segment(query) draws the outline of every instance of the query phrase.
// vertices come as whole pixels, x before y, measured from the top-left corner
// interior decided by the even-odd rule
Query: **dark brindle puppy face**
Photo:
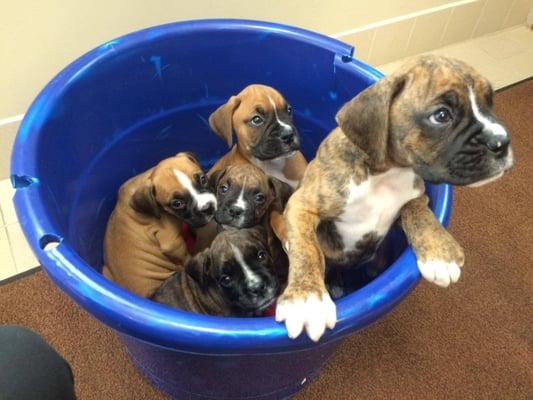
[[[251,164],[242,164],[228,167],[224,170],[215,174],[212,178],[216,193],[218,208],[215,214],[215,219],[219,224],[239,228],[245,228],[252,227],[260,223],[275,197],[275,190],[273,184],[262,170]]]
[[[136,211],[159,218],[162,212],[174,215],[193,227],[203,226],[212,219],[216,208],[216,199],[211,190],[209,183],[198,162],[190,153],[179,153],[175,156],[161,161],[154,169],[150,177],[134,194],[131,199],[130,204]]]
[[[394,74],[383,79],[346,104],[337,115],[337,119],[344,132],[369,155],[376,165],[389,163],[402,166],[410,166],[423,178],[432,182],[446,182],[459,185],[480,184],[499,177],[513,165],[513,156],[507,131],[494,115],[492,108],[493,92],[489,82],[470,67],[462,62],[441,57],[425,56]]]
[[[265,229],[261,227],[257,227],[249,229],[232,229],[223,231],[216,236],[210,248],[195,256],[186,266],[187,273],[205,289],[209,287],[214,287],[226,304],[232,309],[244,314],[251,314],[261,312],[274,302],[279,289],[279,283],[274,272],[273,261],[268,249]]]
[[[237,145],[243,154],[262,160],[269,160],[281,157],[288,157],[295,153],[300,148],[300,140],[298,132],[293,123],[291,108],[281,94],[271,87],[255,84],[247,87],[239,94],[230,98],[228,102],[217,109],[209,118],[210,125],[217,134],[226,140],[228,146],[232,146],[232,132],[234,131],[237,137]]]

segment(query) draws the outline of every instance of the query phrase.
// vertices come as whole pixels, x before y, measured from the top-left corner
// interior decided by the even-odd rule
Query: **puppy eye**
[[[256,115],[251,119],[251,123],[256,126],[259,126],[263,124],[264,120],[260,116]]]
[[[258,204],[263,204],[265,202],[266,198],[264,194],[262,193],[257,193],[255,197],[255,202]]]
[[[171,208],[178,210],[182,209],[184,208],[186,204],[183,200],[179,199],[172,199],[170,203]]]
[[[222,194],[223,194],[227,193],[229,189],[229,185],[227,184],[222,184],[221,186],[220,184],[218,191]]]
[[[287,105],[286,110],[288,115],[292,115],[292,107],[289,105]]]
[[[441,108],[437,110],[429,117],[430,122],[438,125],[447,123],[452,120],[452,116],[449,110],[445,108]]]
[[[208,182],[207,177],[206,178],[205,174],[203,174],[199,176],[199,182],[201,186],[206,186]]]
[[[266,252],[263,250],[259,250],[257,254],[258,261],[259,260],[264,260],[266,257]]]
[[[220,285],[227,287],[231,284],[232,280],[231,276],[227,275],[222,275],[219,280]]]

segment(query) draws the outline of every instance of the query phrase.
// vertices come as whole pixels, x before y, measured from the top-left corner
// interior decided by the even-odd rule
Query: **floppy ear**
[[[389,139],[389,120],[390,108],[393,101],[403,89],[405,82],[405,75],[385,77],[362,92],[344,105],[336,115],[336,121],[348,138],[359,147],[368,155],[375,165],[379,165],[385,162],[387,157],[387,143]]]
[[[236,96],[231,96],[227,103],[226,103],[221,106],[210,115],[209,119],[209,123],[214,132],[219,136],[226,141],[228,147],[232,147],[233,124],[232,119],[234,111],[236,110],[240,103],[240,99]]]
[[[209,178],[209,185],[215,194],[216,196],[216,191],[218,184],[220,180],[225,174],[228,168],[223,168],[212,173]]]
[[[199,284],[201,288],[205,288],[207,286],[208,274],[211,267],[211,257],[209,248],[197,254],[190,259],[185,266],[185,270],[187,274]]]
[[[151,180],[147,180],[144,184],[137,189],[129,201],[129,205],[136,211],[140,213],[160,218],[160,209],[155,197],[155,186]]]
[[[283,212],[284,208],[293,192],[293,190],[291,186],[284,182],[272,177],[269,177],[269,186],[274,200],[271,208]]]
[[[176,158],[177,157],[181,155],[184,155],[191,161],[197,164],[198,165],[200,165],[200,163],[198,159],[194,153],[187,151],[183,151],[185,152],[180,152],[176,154]]]

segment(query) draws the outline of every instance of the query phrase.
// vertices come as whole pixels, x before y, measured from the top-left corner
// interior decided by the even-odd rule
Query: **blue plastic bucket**
[[[303,152],[311,160],[319,143],[335,125],[334,116],[341,105],[382,76],[379,72],[352,57],[352,46],[309,31],[276,24],[238,20],[203,20],[158,26],[121,37],[104,44],[76,60],[55,77],[36,98],[20,126],[12,155],[12,181],[16,188],[15,203],[19,220],[32,248],[52,280],[89,313],[119,333],[132,359],[145,376],[161,390],[178,399],[246,398],[261,399],[280,399],[298,391],[314,377],[343,337],[367,326],[395,307],[414,287],[420,279],[414,256],[400,233],[393,232],[378,258],[389,267],[372,281],[354,273],[354,292],[337,301],[338,319],[337,327],[325,335],[319,344],[314,344],[303,335],[296,340],[288,340],[285,328],[271,317],[242,319],[196,315],[159,305],[123,290],[101,276],[102,240],[106,222],[116,200],[117,189],[128,178],[154,165],[159,160],[183,150],[196,152],[206,169],[228,149],[210,130],[206,120],[211,112],[228,98],[250,83],[263,83],[278,88],[293,106],[296,125],[301,132]],[[433,209],[441,222],[446,224],[451,206],[451,188],[445,185],[428,186]],[[57,247],[45,251],[47,244],[58,241]]]

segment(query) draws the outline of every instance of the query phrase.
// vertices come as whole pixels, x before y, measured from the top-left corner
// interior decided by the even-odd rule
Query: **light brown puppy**
[[[150,297],[163,281],[183,266],[190,256],[182,231],[185,223],[192,230],[208,223],[212,218],[216,209],[216,198],[210,190],[208,181],[195,157],[188,153],[179,153],[174,157],[166,159],[147,171],[130,179],[120,187],[116,206],[109,219],[104,239],[104,258],[103,275],[125,288],[141,296]]]
[[[257,84],[246,86],[239,94],[232,97],[209,116],[209,123],[214,132],[226,141],[231,150],[219,160],[208,172],[208,176],[228,166],[246,163],[251,163],[262,169],[268,176],[276,178],[288,184],[295,189],[303,176],[307,163],[300,150],[300,138],[298,132],[293,123],[291,107],[280,93],[271,87]],[[232,148],[234,131],[238,141]]]
[[[416,255],[419,269],[424,278],[441,286],[447,286],[459,278],[464,259],[463,249],[439,223],[429,208],[423,180],[463,185],[479,184],[499,177],[513,165],[513,158],[508,133],[492,112],[492,90],[488,81],[467,65],[459,61],[433,56],[425,56],[410,63],[366,89],[343,106],[336,116],[338,125],[319,146],[315,159],[310,162],[300,186],[289,200],[285,213],[287,240],[285,244],[289,257],[289,275],[288,286],[278,302],[277,321],[285,321],[290,337],[297,337],[304,328],[312,340],[319,340],[326,327],[333,328],[336,322],[336,309],[324,286],[324,263],[356,265],[373,257],[380,243],[397,217]]]

